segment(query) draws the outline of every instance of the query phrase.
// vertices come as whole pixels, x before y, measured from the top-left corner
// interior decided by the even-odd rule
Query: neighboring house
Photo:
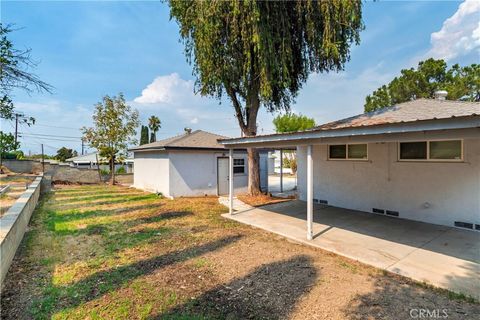
[[[99,156],[98,153],[88,153],[90,154],[81,155],[74,157],[66,159],[65,162],[69,163],[73,167],[81,168],[98,169],[97,160],[99,163],[100,169],[109,170],[110,167],[107,160],[103,157]],[[127,158],[120,162],[115,163],[115,171],[122,167],[125,169],[126,173],[133,173],[133,158]]]
[[[325,124],[307,131],[223,140],[219,141],[228,148],[243,148],[250,147],[273,148],[297,147],[298,169],[297,173],[299,199],[307,201],[307,227],[312,228],[313,203],[318,203],[448,226],[480,230],[480,102],[449,101],[439,98],[435,99],[419,99],[376,111]],[[312,238],[311,232],[307,232],[307,237]]]
[[[227,137],[199,130],[176,136],[130,149],[134,154],[134,164],[135,168],[134,181],[134,187],[153,192],[159,192],[168,197],[216,195],[223,195],[228,194],[229,165],[228,150],[216,140],[223,139]],[[248,177],[248,159],[246,149],[237,149],[234,153],[234,166],[233,170],[235,178],[235,193],[247,193]],[[261,155],[266,169],[266,152]],[[262,181],[267,181],[265,168],[263,176]]]

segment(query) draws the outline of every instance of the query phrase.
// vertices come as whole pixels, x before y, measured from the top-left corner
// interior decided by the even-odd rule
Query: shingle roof
[[[226,139],[228,137],[211,133],[201,130],[197,130],[190,133],[179,135],[148,144],[146,144],[136,147],[129,149],[132,151],[137,151],[153,149],[221,149],[226,149],[223,145],[217,142],[217,140],[222,139]]]
[[[354,127],[396,123],[403,122],[409,122],[423,120],[431,120],[474,115],[480,115],[480,102],[469,102],[445,100],[427,99],[417,99],[390,107],[340,120],[321,125],[312,129],[313,131],[320,130],[327,130]]]
[[[97,156],[100,162],[102,162],[106,161],[106,158],[102,157],[95,152],[93,153],[86,154],[82,155],[79,155],[75,157],[69,158],[65,160],[66,162],[83,163],[88,163],[93,162],[91,163],[96,163],[97,159]],[[124,158],[124,162],[128,162],[134,159],[130,157],[125,159]]]

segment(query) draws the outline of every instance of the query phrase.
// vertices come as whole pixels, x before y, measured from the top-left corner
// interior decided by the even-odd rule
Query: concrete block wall
[[[0,219],[0,286],[2,286],[10,266],[17,250],[22,240],[32,214],[38,202],[40,194],[41,183],[43,177],[40,176],[35,179],[26,190]]]

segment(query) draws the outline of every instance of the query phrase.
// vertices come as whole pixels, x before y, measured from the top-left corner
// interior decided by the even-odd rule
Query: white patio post
[[[280,149],[280,192],[283,193],[283,149]]]
[[[312,241],[313,235],[313,172],[312,149],[312,145],[308,145],[307,150],[307,239]]]
[[[233,149],[229,149],[229,213],[232,214],[233,214],[233,207],[234,187],[233,180],[234,176],[233,171]]]

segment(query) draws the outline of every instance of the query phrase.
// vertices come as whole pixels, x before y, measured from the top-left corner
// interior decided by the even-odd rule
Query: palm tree
[[[156,116],[152,115],[149,119],[149,123],[148,126],[151,131],[150,143],[155,142],[156,140],[156,133],[161,127],[161,120]]]

